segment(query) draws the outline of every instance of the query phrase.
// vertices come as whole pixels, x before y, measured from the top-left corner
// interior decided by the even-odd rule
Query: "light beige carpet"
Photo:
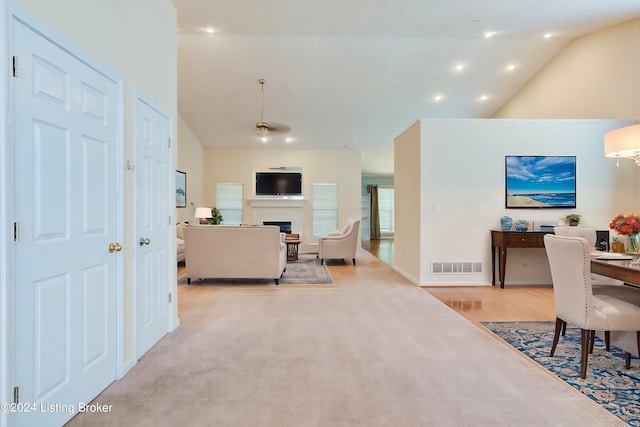
[[[114,405],[110,414],[80,414],[68,424],[72,426],[454,426],[600,426],[623,424],[604,409],[533,365],[471,324],[418,287],[410,284],[386,265],[367,255],[361,255],[355,268],[348,264],[330,268],[337,286],[332,288],[214,289],[207,287],[180,287],[180,327],[150,350],[125,378],[111,385],[94,401]]]

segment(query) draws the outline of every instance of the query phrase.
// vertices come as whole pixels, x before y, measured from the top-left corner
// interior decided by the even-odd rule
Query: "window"
[[[338,185],[333,183],[314,183],[312,186],[312,231],[313,237],[318,237],[336,231],[338,227]]]
[[[243,183],[236,183],[216,182],[216,203],[215,207],[219,210],[223,218],[222,224],[239,225],[243,222]]]
[[[393,236],[394,232],[394,187],[385,187],[379,186],[378,191],[378,202],[380,225],[380,230],[381,236]]]

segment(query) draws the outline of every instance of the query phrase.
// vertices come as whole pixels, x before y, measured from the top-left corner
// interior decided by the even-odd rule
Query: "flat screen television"
[[[576,208],[576,156],[532,156],[506,155],[505,160],[505,208]]]
[[[285,196],[302,195],[302,174],[299,172],[256,172],[256,196]]]

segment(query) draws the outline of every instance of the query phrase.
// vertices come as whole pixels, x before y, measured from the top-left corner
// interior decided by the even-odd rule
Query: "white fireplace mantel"
[[[281,197],[261,197],[251,198],[247,199],[249,203],[252,207],[272,207],[276,208],[289,207],[296,207],[300,208],[304,206],[305,199],[303,197],[295,196],[287,197],[286,195]]]

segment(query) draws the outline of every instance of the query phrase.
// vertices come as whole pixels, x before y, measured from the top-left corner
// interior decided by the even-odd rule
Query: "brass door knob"
[[[120,252],[122,250],[122,246],[118,243],[117,242],[115,243],[110,243],[109,248],[110,249],[108,249],[110,253],[116,252]]]

